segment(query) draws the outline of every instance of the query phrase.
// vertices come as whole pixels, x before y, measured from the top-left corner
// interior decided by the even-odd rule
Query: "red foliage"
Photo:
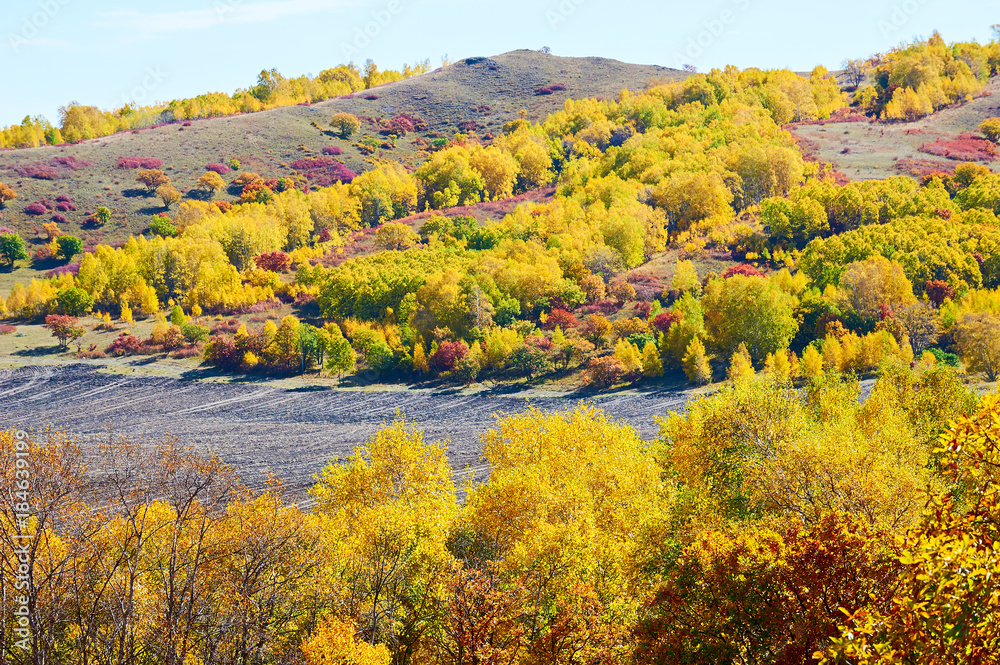
[[[348,185],[356,177],[356,173],[343,164],[328,156],[324,156],[319,158],[301,159],[294,162],[290,165],[308,180],[310,184],[319,187],[328,187],[338,181]]]
[[[552,85],[536,89],[534,94],[537,96],[541,96],[554,94],[555,92],[564,91],[567,89],[565,85],[559,84]]]
[[[224,175],[231,172],[231,168],[227,165],[216,163],[210,163],[205,166],[206,171],[214,172],[220,175]]]
[[[66,223],[67,219],[64,215],[60,214],[56,214],[52,216],[52,221],[58,223]]]
[[[642,319],[648,319],[652,308],[652,303],[647,301],[640,301],[635,304],[635,308],[636,316]]]
[[[659,313],[652,321],[652,326],[657,330],[663,333],[667,333],[672,325],[679,322],[682,318],[680,314],[673,311]]]
[[[5,335],[13,333],[16,331],[16,326],[8,324],[0,324],[0,335]]]
[[[933,143],[921,145],[919,151],[959,161],[994,161],[1000,154],[996,145],[986,139],[970,134],[959,134],[956,138],[943,140],[939,138]]]
[[[56,209],[60,211],[65,212],[76,211],[77,207],[73,203],[66,201],[61,201],[56,204]]]
[[[458,362],[462,360],[469,352],[468,346],[463,341],[453,342],[443,341],[429,360],[430,366],[438,372],[449,372],[454,370]]]
[[[749,264],[738,264],[740,265],[733,266],[726,270],[721,276],[724,279],[732,277],[736,275],[741,275],[755,277],[765,277],[766,275],[755,267]]]
[[[558,326],[564,331],[570,328],[578,327],[580,323],[576,317],[570,312],[564,309],[555,308],[551,311],[543,328],[551,330]]]
[[[277,250],[272,252],[264,253],[256,257],[255,261],[258,268],[278,273],[283,273],[287,271],[291,264],[291,256],[282,250]]]
[[[896,161],[895,168],[902,173],[910,175],[919,179],[924,184],[934,177],[947,177],[953,175],[954,166],[940,161],[928,159],[921,159],[905,158]]]
[[[955,294],[955,290],[945,280],[928,280],[925,285],[925,291],[928,297],[936,306],[940,306],[946,299],[954,298]]]
[[[343,149],[338,146],[328,146],[323,148],[321,152],[325,155],[336,156],[342,155],[344,153]]]
[[[45,214],[49,211],[42,203],[36,202],[29,205],[24,208],[24,213],[30,215],[36,216]]]
[[[142,342],[136,337],[130,334],[122,333],[106,348],[106,353],[115,356],[135,355],[141,352],[143,347]]]
[[[116,168],[121,169],[158,169],[163,165],[163,161],[155,158],[131,157],[120,157],[116,164]]]
[[[589,364],[586,374],[588,383],[597,388],[607,388],[621,381],[625,375],[625,369],[619,360],[613,356],[608,356],[600,358],[592,359]]]
[[[222,212],[225,213],[232,209],[233,206],[231,202],[219,200],[213,202],[216,207]]]

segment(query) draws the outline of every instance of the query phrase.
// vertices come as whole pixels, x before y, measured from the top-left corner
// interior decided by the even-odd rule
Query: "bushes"
[[[121,169],[158,169],[163,165],[163,161],[155,158],[133,157],[120,157],[116,164],[116,168]]]
[[[594,387],[600,389],[604,389],[612,386],[620,382],[626,376],[626,369],[618,359],[614,356],[608,356],[600,358],[592,359],[588,366],[586,377],[589,384]]]
[[[450,372],[454,370],[459,362],[469,354],[469,348],[463,341],[453,342],[444,341],[440,344],[436,352],[430,357],[429,362],[430,366],[439,373]]]
[[[341,147],[337,146],[327,146],[322,149],[322,154],[332,156],[337,156],[341,155],[345,152]]]
[[[256,257],[254,260],[258,268],[277,273],[282,273],[287,272],[291,264],[291,256],[284,251],[278,250],[272,252],[264,253]]]
[[[123,332],[106,348],[106,353],[113,356],[118,357],[138,354],[142,352],[143,348],[142,342],[136,337],[130,334]]]
[[[29,205],[24,208],[24,213],[28,215],[37,216],[43,215],[49,212],[48,208],[41,202],[36,202]]]
[[[16,332],[16,326],[8,324],[0,324],[0,335],[7,335]]]
[[[210,163],[205,166],[206,171],[214,172],[220,175],[225,175],[231,172],[232,170],[230,167],[223,164],[217,163]]]

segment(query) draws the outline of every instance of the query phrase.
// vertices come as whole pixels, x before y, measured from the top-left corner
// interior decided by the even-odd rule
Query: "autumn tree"
[[[340,134],[341,138],[346,139],[350,138],[360,127],[360,121],[354,114],[343,113],[337,113],[331,118],[330,126]]]
[[[160,185],[156,190],[156,194],[162,201],[166,209],[181,199],[181,193],[175,188],[168,184]]]
[[[862,317],[871,320],[878,319],[881,305],[886,305],[892,308],[899,308],[915,302],[911,283],[900,264],[879,256],[863,261],[849,264],[840,279],[844,292],[845,303],[852,308]]]
[[[58,340],[61,347],[66,348],[70,342],[75,340],[84,335],[86,331],[84,327],[79,325],[78,319],[75,316],[51,314],[46,316],[44,327],[48,328],[54,337]]]
[[[17,198],[17,193],[12,188],[1,182],[0,183],[0,209],[9,201]]]
[[[1000,142],[1000,118],[996,117],[991,117],[982,121],[978,128],[979,130],[986,138],[995,143]],[[2,188],[0,188],[0,200],[2,200]]]
[[[1000,374],[1000,315],[988,312],[966,314],[955,327],[955,337],[962,359],[970,370],[984,373],[989,381],[995,381]]]
[[[867,76],[867,66],[865,61],[854,59],[848,59],[843,62],[842,66],[848,85],[855,88],[860,86]]]
[[[98,206],[93,216],[94,221],[97,225],[104,226],[110,222],[112,214],[110,209],[104,206]]]
[[[136,177],[136,181],[144,185],[147,189],[149,193],[154,193],[160,186],[169,185],[171,181],[164,171],[157,169],[144,169],[139,171]]]
[[[1000,661],[996,646],[1000,641],[1000,616],[992,599],[996,596],[995,578],[1000,568],[996,547],[1000,517],[997,498],[1000,485],[997,470],[1000,466],[1000,411],[996,396],[986,398],[977,414],[960,418],[935,447],[935,454],[951,487],[962,487],[960,498],[948,490],[933,491],[926,499],[929,508],[925,519],[907,535],[897,559],[902,571],[900,582],[893,587],[892,604],[849,609],[840,634],[823,653],[822,665],[846,664],[881,665],[900,661],[901,653],[911,662],[932,665],[960,662],[994,665]]]
[[[198,179],[197,183],[198,187],[204,189],[209,195],[213,195],[225,187],[225,182],[219,174],[213,171],[208,171]]]
[[[412,248],[420,243],[420,237],[410,226],[400,223],[391,222],[382,225],[375,233],[375,242],[376,246],[383,250],[391,250],[400,251]]]

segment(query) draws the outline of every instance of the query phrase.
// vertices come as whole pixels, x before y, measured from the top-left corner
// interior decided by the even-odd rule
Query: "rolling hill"
[[[504,124],[525,111],[529,119],[540,120],[561,107],[568,98],[615,97],[623,89],[643,89],[650,80],[666,81],[685,77],[687,73],[658,66],[633,65],[602,58],[567,58],[524,50],[488,58],[469,58],[422,76],[308,106],[285,107],[259,113],[175,123],[114,135],[77,144],[0,152],[0,181],[10,184],[19,196],[1,211],[0,223],[40,243],[34,228],[51,219],[52,214],[32,216],[23,211],[31,202],[65,196],[76,210],[59,211],[67,220],[59,224],[63,232],[78,234],[87,245],[116,242],[143,230],[152,215],[163,210],[159,199],[149,196],[135,180],[136,170],[115,168],[121,157],[158,158],[175,185],[185,196],[197,196],[196,183],[208,164],[238,158],[244,170],[275,178],[292,173],[294,160],[318,156],[324,147],[340,147],[344,152],[339,159],[356,172],[364,171],[374,159],[392,159],[415,167],[426,154],[429,139],[452,137],[457,131],[474,132],[487,139],[501,130]],[[421,121],[420,130],[397,140],[395,147],[378,134],[378,121],[406,114]],[[349,112],[365,119],[361,131],[347,142],[328,130],[329,119],[336,112]],[[101,205],[114,211],[113,222],[99,229],[80,227],[87,215]],[[379,138],[384,146],[368,157],[355,146],[366,135]],[[53,180],[24,175],[40,170]]]

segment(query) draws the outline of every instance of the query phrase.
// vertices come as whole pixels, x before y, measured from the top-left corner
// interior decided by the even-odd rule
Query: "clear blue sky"
[[[0,66],[5,80],[0,95],[0,126],[18,122],[27,114],[43,115],[56,123],[58,107],[72,100],[109,109],[134,99],[142,104],[216,91],[228,92],[253,85],[260,70],[274,67],[287,76],[314,73],[352,59],[359,64],[372,57],[383,69],[430,58],[436,67],[445,53],[453,59],[549,45],[555,55],[608,57],[630,62],[676,66],[690,62],[702,71],[727,64],[807,70],[820,63],[834,69],[845,57],[863,57],[938,29],[947,41],[991,39],[990,24],[1000,22],[1000,0],[841,0],[834,2],[771,0],[668,1],[546,0],[174,0],[170,3],[128,0],[6,0],[0,7]],[[367,28],[372,37],[358,37]]]

